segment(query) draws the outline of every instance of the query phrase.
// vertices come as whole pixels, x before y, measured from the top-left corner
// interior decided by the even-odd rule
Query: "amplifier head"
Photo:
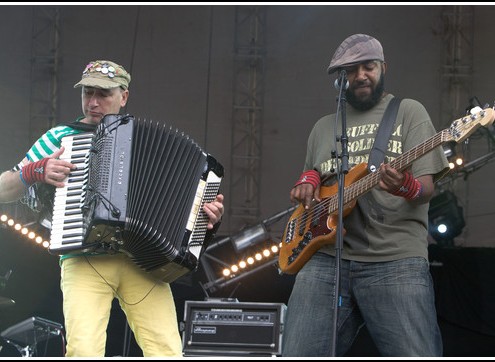
[[[216,299],[204,301],[185,301],[184,320],[182,324],[183,342],[183,352],[185,356],[266,356],[281,355],[281,345],[284,319],[286,308],[285,304],[279,303],[265,303],[241,302],[229,300]]]

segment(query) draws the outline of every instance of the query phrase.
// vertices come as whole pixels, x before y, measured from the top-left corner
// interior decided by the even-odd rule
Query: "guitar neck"
[[[390,165],[397,170],[402,171],[411,165],[414,161],[442,144],[452,140],[452,137],[447,128],[418,145],[394,159],[390,161]],[[344,205],[354,200],[365,193],[369,191],[378,184],[380,176],[378,170],[377,172],[371,173],[344,188]],[[336,194],[331,197],[329,204],[329,210],[331,214],[338,209],[338,195]]]

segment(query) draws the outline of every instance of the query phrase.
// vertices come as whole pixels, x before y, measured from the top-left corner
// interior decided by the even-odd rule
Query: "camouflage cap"
[[[340,67],[353,65],[370,60],[377,60],[384,61],[383,47],[378,40],[366,34],[354,34],[345,39],[336,50],[326,71],[330,74],[334,72]]]
[[[104,89],[109,89],[117,87],[121,87],[125,89],[128,89],[131,78],[130,74],[120,65],[108,60],[96,60],[90,62],[83,71],[82,78],[78,83],[74,85],[74,88],[84,86],[99,88]]]

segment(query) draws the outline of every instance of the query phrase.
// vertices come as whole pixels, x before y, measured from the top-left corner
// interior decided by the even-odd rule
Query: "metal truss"
[[[229,211],[230,215],[228,228],[232,233],[246,226],[255,223],[260,219],[260,187],[262,154],[263,112],[265,65],[265,42],[266,6],[236,6],[235,19],[234,63],[232,121],[231,158],[229,204]]]

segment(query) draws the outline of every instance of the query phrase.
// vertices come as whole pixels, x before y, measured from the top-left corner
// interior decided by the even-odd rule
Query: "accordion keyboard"
[[[60,158],[76,165],[77,169],[71,172],[65,181],[65,186],[55,190],[51,233],[50,248],[55,248],[60,251],[61,250],[80,249],[83,243],[85,233],[83,221],[83,215],[81,207],[86,192],[86,188],[88,177],[88,157],[93,133],[82,133],[71,136],[67,136],[62,139],[62,145],[65,149]]]

